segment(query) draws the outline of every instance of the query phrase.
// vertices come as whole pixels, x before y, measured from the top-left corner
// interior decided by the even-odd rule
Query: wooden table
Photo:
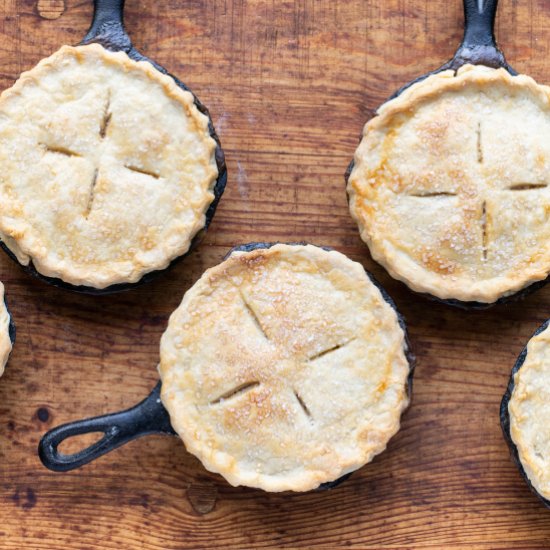
[[[230,181],[206,240],[187,260],[149,286],[113,297],[85,297],[60,291],[30,279],[3,254],[0,258],[0,279],[5,282],[19,336],[4,378],[0,382],[0,549],[144,549],[286,547],[437,548],[550,548],[550,514],[529,491],[509,457],[499,426],[498,407],[515,357],[550,310],[550,286],[520,303],[471,314],[428,302],[393,280],[371,260],[347,211],[343,174],[355,148],[363,124],[375,108],[400,85],[449,59],[461,37],[462,9],[460,0],[405,1],[401,0],[207,0],[146,2],[128,0],[125,23],[137,47],[189,84],[210,109],[227,154]],[[89,466],[69,474],[52,474],[41,466],[35,451],[41,434],[57,424],[130,406],[144,397],[156,382],[159,338],[183,294],[206,268],[219,262],[232,245],[255,240],[307,241],[332,246],[361,262],[385,285],[406,317],[418,361],[413,405],[387,451],[336,490],[328,493],[277,495],[228,486],[221,478],[205,471],[176,438],[152,437],[137,441]],[[65,43],[76,43],[83,36],[91,17],[91,1],[1,0],[0,45],[0,87],[9,87],[18,75]],[[511,65],[543,82],[550,82],[550,2],[543,0],[502,0],[496,32]]]

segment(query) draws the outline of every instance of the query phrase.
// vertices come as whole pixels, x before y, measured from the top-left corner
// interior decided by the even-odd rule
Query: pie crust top
[[[207,117],[196,109],[192,93],[180,89],[172,78],[161,73],[146,61],[135,62],[122,52],[113,53],[96,44],[74,47],[65,46],[19,78],[15,85],[0,95],[0,237],[23,265],[32,262],[40,274],[59,278],[68,283],[103,288],[118,283],[137,282],[145,273],[167,267],[171,261],[187,251],[194,235],[205,226],[205,213],[214,198],[213,189],[218,173],[215,158],[216,143],[209,134]]]
[[[234,253],[221,264],[205,272],[201,279],[187,292],[179,308],[172,315],[161,342],[162,402],[170,414],[172,425],[183,440],[188,451],[197,456],[208,470],[222,474],[232,485],[245,485],[271,491],[308,491],[359,468],[385,449],[389,439],[399,430],[401,414],[408,404],[407,382],[410,368],[406,355],[406,339],[395,312],[368,277],[361,265],[334,251],[327,251],[311,245],[277,245],[267,249]]]
[[[373,258],[383,265],[393,277],[403,281],[416,291],[428,293],[443,299],[492,303],[549,276],[550,265],[550,87],[539,85],[528,76],[511,76],[506,70],[468,65],[456,72],[447,71],[434,75],[412,86],[380,108],[376,117],[367,123],[348,183],[351,214],[358,223],[362,238],[369,246]]]
[[[508,405],[511,438],[516,446],[522,466],[531,483],[538,493],[546,499],[550,499],[550,326],[542,332],[531,339],[527,347],[527,354],[524,362],[514,376],[514,388]]]
[[[4,300],[4,287],[2,283],[0,283],[0,376],[4,373],[4,369],[11,351],[12,345],[9,333],[9,328],[10,318]]]

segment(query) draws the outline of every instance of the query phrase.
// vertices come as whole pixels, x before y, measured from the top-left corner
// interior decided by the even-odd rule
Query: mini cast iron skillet
[[[39,444],[38,452],[43,465],[52,471],[65,472],[79,468],[131,441],[147,435],[159,434],[177,436],[171,425],[170,418],[160,399],[161,382],[159,382],[148,397],[137,405],[124,411],[65,424],[55,428],[45,434]],[[415,362],[415,358],[411,351],[405,320],[398,311],[392,299],[371,274],[366,272],[370,279],[380,291],[386,302],[396,311],[399,324],[404,332],[407,345],[406,355],[410,368],[407,384],[407,392],[410,400],[412,396],[412,387]],[[73,437],[90,433],[104,433],[103,438],[90,446],[74,454],[66,455],[59,452],[58,447],[64,441]],[[268,249],[278,243],[260,243],[256,242],[234,247],[227,255],[225,259],[232,253],[236,251],[248,252],[258,249]],[[316,490],[332,489],[348,479],[353,471],[334,481],[321,484]],[[302,245],[307,243],[290,243],[288,244]],[[322,247],[326,250],[332,250],[328,247]]]
[[[198,110],[209,118],[209,133],[217,144],[215,154],[218,171],[218,176],[214,189],[214,199],[206,213],[205,227],[195,235],[188,251],[180,257],[174,259],[167,268],[147,273],[139,281],[132,283],[115,284],[103,289],[80,285],[73,285],[56,278],[44,276],[35,269],[31,261],[28,266],[21,265],[13,253],[0,240],[0,245],[5,252],[29,274],[56,287],[80,293],[96,295],[114,293],[128,290],[153,280],[161,273],[171,268],[188,254],[200,243],[214,216],[217,206],[226,186],[227,176],[224,153],[207,109],[193,93],[195,104]],[[136,61],[146,61],[152,64],[158,71],[171,77],[179,87],[192,93],[186,85],[154,61],[141,54],[133,45],[123,26],[123,16],[124,0],[94,0],[94,12],[92,25],[84,38],[79,45],[97,43],[111,51],[125,51],[130,58]]]
[[[510,418],[508,406],[515,386],[514,381],[515,374],[520,370],[524,363],[527,356],[527,345],[522,351],[517,360],[512,370],[508,386],[501,403],[500,412],[500,417],[501,425],[505,439],[508,444],[512,458],[530,489],[543,503],[548,508],[550,508],[550,500],[546,499],[534,488],[525,471],[520,460],[518,450],[511,436],[510,427]],[[532,338],[545,331],[548,327],[550,323],[550,318],[533,334]]]
[[[465,28],[463,40],[452,59],[437,69],[421,76],[408,83],[388,98],[388,101],[394,99],[411,86],[433,75],[446,70],[452,70],[456,72],[465,64],[482,65],[494,68],[503,68],[515,77],[518,73],[506,62],[503,54],[496,44],[494,33],[494,24],[498,4],[498,0],[463,0]],[[548,282],[548,277],[546,280],[533,283],[527,287],[511,295],[500,298],[496,302],[489,304],[474,301],[466,302],[454,299],[442,299],[426,294],[429,299],[446,304],[468,310],[483,310],[498,304],[513,301],[523,298],[542,287]],[[345,175],[346,185],[354,166],[354,161],[351,161]]]

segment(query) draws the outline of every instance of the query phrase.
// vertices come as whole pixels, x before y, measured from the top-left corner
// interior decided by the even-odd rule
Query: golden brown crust
[[[161,343],[162,399],[174,427],[183,440],[187,449],[201,460],[207,469],[222,474],[231,484],[257,487],[269,491],[307,491],[359,468],[385,449],[388,439],[399,430],[400,415],[408,403],[406,387],[409,372],[404,335],[395,312],[366,275],[362,267],[341,254],[311,246],[276,245],[271,248],[232,254],[225,262],[207,271],[185,296],[180,307],[173,314]]]
[[[403,281],[416,291],[429,293],[440,298],[491,303],[546,278],[550,270],[550,139],[550,89],[523,75],[513,77],[506,70],[468,65],[455,73],[447,71],[434,75],[404,91],[400,96],[382,106],[377,116],[366,124],[362,141],[355,155],[355,165],[348,182],[351,214],[358,223],[363,240],[368,244],[373,258],[384,266],[393,277]]]
[[[527,347],[527,353],[524,363],[514,376],[514,388],[508,406],[510,421],[510,433],[525,472],[531,483],[538,493],[546,499],[550,499],[550,326],[546,330],[532,338]]]
[[[9,328],[10,318],[4,300],[4,286],[0,282],[0,376],[2,375],[10,353],[12,348],[11,340],[9,334]]]
[[[213,190],[218,172],[215,160],[215,142],[210,135],[207,117],[196,108],[192,94],[179,88],[172,78],[159,72],[149,62],[132,60],[123,52],[113,53],[96,44],[74,47],[65,46],[25,74],[0,96],[0,161],[3,167],[0,177],[0,236],[23,264],[31,262],[41,274],[59,278],[68,283],[104,288],[113,284],[138,281],[145,273],[165,268],[174,259],[187,251],[195,234],[204,227],[206,211],[214,198]]]

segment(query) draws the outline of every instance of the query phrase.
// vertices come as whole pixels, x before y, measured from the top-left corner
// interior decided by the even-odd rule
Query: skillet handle
[[[52,471],[65,472],[78,468],[96,459],[130,441],[146,435],[158,433],[172,435],[176,435],[170,424],[170,417],[160,401],[160,390],[161,386],[160,381],[150,395],[135,407],[121,412],[74,422],[63,425],[53,429],[44,435],[39,444],[39,456],[44,466]],[[70,455],[60,453],[58,447],[64,441],[72,437],[85,434],[98,432],[105,434],[102,438],[87,448]]]
[[[81,44],[86,44],[96,42],[113,51],[124,51],[129,52],[132,48],[132,43],[124,28],[123,21],[123,13],[125,0],[94,0],[94,12],[92,24]]]
[[[464,11],[465,27],[463,40],[454,57],[445,67],[455,70],[468,63],[484,65],[495,68],[503,67],[513,75],[518,74],[507,63],[503,54],[497,45],[494,33],[494,24],[499,0],[464,0]]]
[[[465,33],[464,34],[463,46],[467,46],[471,47],[478,46],[484,46],[496,48],[496,42],[494,34],[494,25],[498,4],[498,0],[464,0]]]

